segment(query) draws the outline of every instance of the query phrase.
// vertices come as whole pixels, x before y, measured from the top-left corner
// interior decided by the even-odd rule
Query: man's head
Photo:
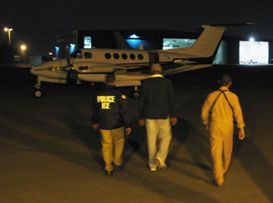
[[[156,64],[152,64],[151,69],[151,73],[154,74],[161,74],[162,72],[162,68],[160,64],[154,63]]]
[[[223,86],[228,86],[228,87],[232,84],[232,80],[230,75],[227,74],[223,74],[220,80],[219,81],[220,85]]]
[[[115,79],[115,75],[111,74],[107,74],[105,79],[105,83],[108,85],[114,85],[114,84],[116,77]]]

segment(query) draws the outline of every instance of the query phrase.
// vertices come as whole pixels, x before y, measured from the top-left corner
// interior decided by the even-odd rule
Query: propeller
[[[69,49],[69,45],[66,45],[65,47],[66,55],[66,59],[67,65],[62,68],[67,71],[67,84],[75,84],[77,81],[78,76],[76,71],[73,68],[73,64],[71,63]]]

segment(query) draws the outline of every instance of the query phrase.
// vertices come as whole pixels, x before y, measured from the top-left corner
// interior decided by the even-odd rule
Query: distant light
[[[51,52],[47,53],[51,56],[54,54]]]
[[[136,39],[141,38],[135,34],[133,34],[129,36],[129,38],[134,39]]]
[[[27,50],[27,48],[26,44],[22,44],[21,46],[20,44],[20,50],[23,52]]]
[[[13,31],[13,29],[8,27],[6,27],[5,26],[4,31],[7,32]]]
[[[250,37],[249,40],[249,42],[255,42],[255,38],[254,37]]]

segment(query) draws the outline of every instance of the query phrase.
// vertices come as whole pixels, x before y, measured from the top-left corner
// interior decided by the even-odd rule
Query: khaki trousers
[[[145,123],[146,123],[147,138],[148,150],[148,161],[149,167],[153,168],[156,167],[156,160],[157,160],[162,164],[160,165],[165,165],[165,161],[168,154],[169,146],[171,141],[172,135],[170,121],[169,117],[168,119],[146,119]]]
[[[102,152],[103,159],[105,163],[105,170],[108,171],[112,171],[113,167],[112,162],[119,167],[122,163],[122,155],[124,147],[125,140],[124,137],[124,129],[123,127],[111,130],[106,130],[100,129],[101,136]]]
[[[233,144],[233,123],[227,122],[212,122],[210,125],[210,137],[211,153],[213,164],[213,169],[215,181],[219,183],[223,183],[224,181],[224,174],[228,169],[230,164],[232,152]]]

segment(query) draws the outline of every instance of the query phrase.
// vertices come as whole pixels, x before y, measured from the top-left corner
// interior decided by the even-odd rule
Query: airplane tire
[[[33,92],[33,96],[36,98],[39,98],[43,96],[41,95],[43,95],[41,90],[39,89],[35,89],[34,94]]]

